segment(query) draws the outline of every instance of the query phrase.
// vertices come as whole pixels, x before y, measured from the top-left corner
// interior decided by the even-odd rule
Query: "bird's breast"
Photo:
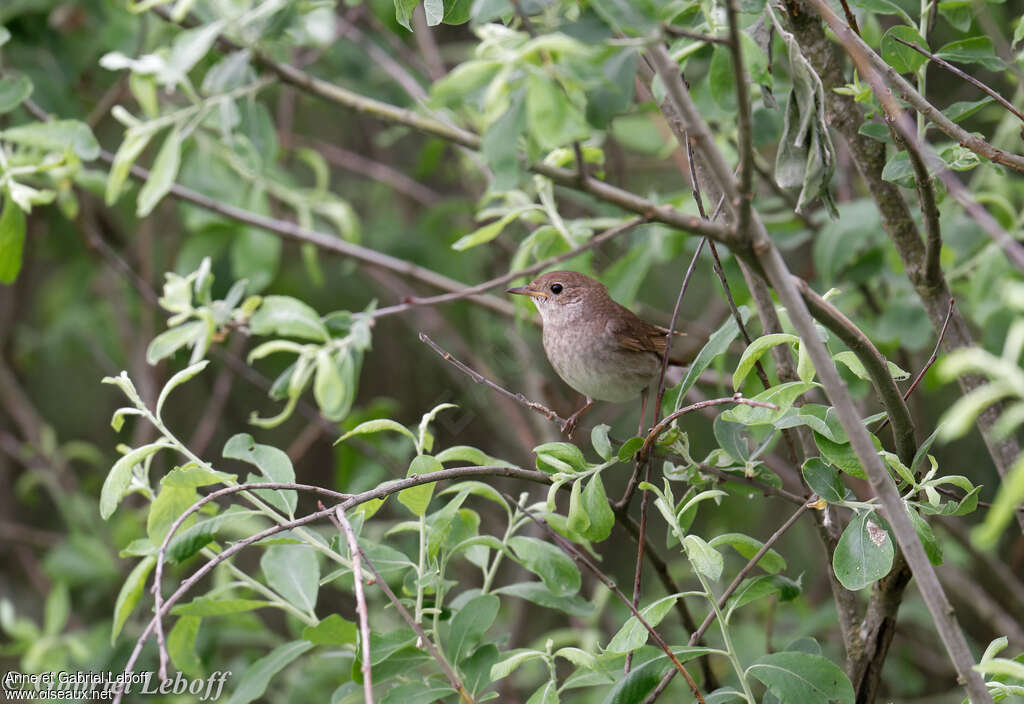
[[[649,385],[660,368],[660,362],[655,354],[625,348],[613,337],[607,334],[605,324],[595,325],[583,322],[565,325],[544,325],[543,342],[549,360],[557,373],[570,387],[592,399],[613,402],[624,402],[634,398]]]

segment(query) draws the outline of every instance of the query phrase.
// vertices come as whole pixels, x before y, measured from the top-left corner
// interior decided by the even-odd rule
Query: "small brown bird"
[[[543,344],[548,358],[558,375],[571,387],[586,396],[586,404],[570,416],[561,429],[571,437],[580,416],[596,401],[623,402],[643,395],[642,415],[645,411],[647,390],[660,371],[669,330],[646,322],[612,299],[602,283],[581,273],[570,271],[554,271],[543,274],[527,285],[508,289],[506,293],[530,296],[541,315],[543,327]],[[670,357],[670,364],[683,365],[682,361]]]

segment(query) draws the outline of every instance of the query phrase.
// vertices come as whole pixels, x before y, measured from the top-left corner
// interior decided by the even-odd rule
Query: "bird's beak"
[[[506,293],[510,294],[523,295],[529,296],[535,298],[540,298],[547,299],[548,295],[544,292],[533,288],[529,285],[506,289]]]

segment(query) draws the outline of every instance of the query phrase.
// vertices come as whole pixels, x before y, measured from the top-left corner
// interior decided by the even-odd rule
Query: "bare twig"
[[[363,583],[361,551],[359,547],[352,527],[341,507],[336,507],[335,512],[328,516],[337,528],[346,538],[351,556],[355,595],[359,620],[362,655],[361,671],[363,676],[364,696],[364,703],[373,704],[374,700],[372,678],[369,618]],[[375,575],[378,581],[382,581],[379,576],[374,569]],[[322,502],[319,508],[324,508]]]
[[[329,163],[339,167],[368,177],[381,182],[421,204],[428,206],[436,204],[443,198],[441,194],[387,164],[372,160],[363,154],[348,150],[326,141],[294,135],[290,135],[291,139],[295,144],[309,147],[321,154]]]
[[[904,400],[908,399],[919,384],[927,372],[936,361],[947,329],[954,310],[955,299],[950,298],[947,315],[944,323],[941,329],[933,351],[926,363],[903,395]],[[874,432],[877,434],[888,424],[889,420],[888,415]]]
[[[737,234],[741,239],[748,237],[752,213],[752,192],[754,151],[752,129],[752,118],[748,83],[749,79],[744,68],[740,37],[739,12],[736,0],[726,0],[725,4],[730,38],[730,46],[737,103],[737,135],[739,160],[737,189],[739,201],[733,205],[737,212]]]
[[[732,43],[729,38],[714,36],[692,31],[667,24],[662,24],[662,31],[666,34],[675,37],[687,38],[711,44],[730,46]]]
[[[979,80],[913,42],[906,41],[898,37],[893,37],[896,41],[913,49],[938,65],[981,90],[1001,104],[1005,108],[1024,122],[1024,114],[998,92]]]
[[[431,338],[424,333],[420,333],[419,339],[430,347],[445,360],[469,376],[477,383],[483,384],[489,388],[522,404],[543,415],[549,420],[565,423],[564,419],[555,412],[544,405],[526,398],[522,393],[514,393],[488,379],[460,361],[437,345]]]

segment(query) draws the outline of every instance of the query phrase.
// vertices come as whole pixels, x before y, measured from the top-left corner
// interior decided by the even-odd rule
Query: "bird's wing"
[[[654,326],[639,318],[629,310],[620,306],[620,315],[610,316],[607,325],[607,332],[613,336],[622,347],[643,352],[649,352],[659,355],[663,354],[667,341],[667,335],[661,332]]]
[[[667,335],[668,330],[659,326],[653,325],[641,319],[624,307],[620,306],[623,315],[610,316],[606,329],[623,347],[642,352],[650,352],[660,357],[664,354],[668,339]],[[670,356],[670,363],[679,366],[685,366],[686,362]]]

